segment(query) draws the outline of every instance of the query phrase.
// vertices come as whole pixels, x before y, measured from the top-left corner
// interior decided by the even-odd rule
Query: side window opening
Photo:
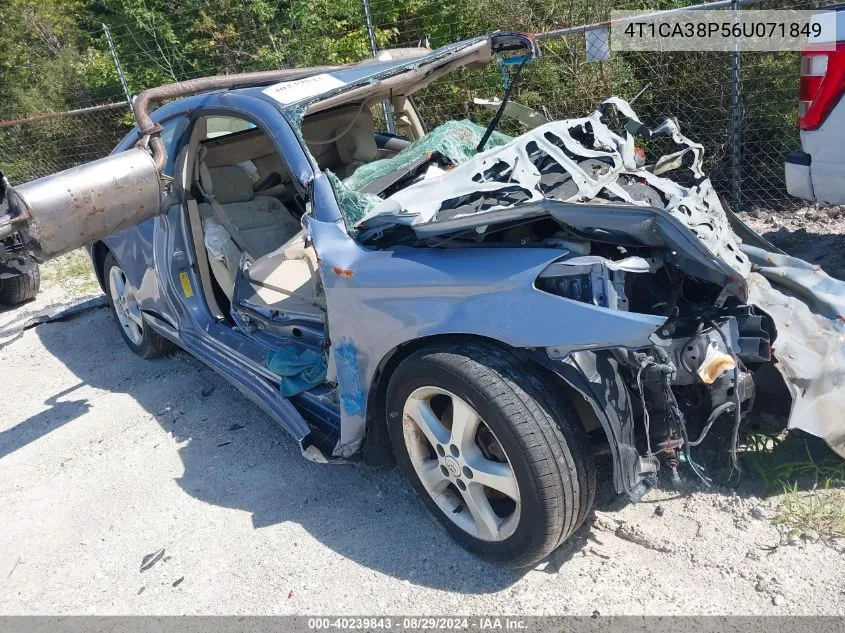
[[[261,129],[246,119],[214,116],[199,120],[198,143],[193,149],[190,189],[197,202],[198,220],[201,224],[203,243],[194,245],[206,251],[212,278],[229,301],[231,301],[242,257],[255,262],[294,239],[301,231],[301,208],[286,164],[273,142]]]
[[[206,130],[205,139],[217,138],[256,128],[254,124],[244,119],[234,117],[216,116],[211,116],[206,118]]]
[[[167,152],[167,162],[163,171],[164,175],[173,176],[174,165],[176,157],[175,144],[180,137],[186,122],[186,118],[183,114],[169,118],[160,123],[162,130],[159,135],[165,145]],[[135,146],[139,139],[138,131],[134,130],[122,140],[114,150],[116,152],[120,152],[128,150]],[[148,147],[147,152],[152,152]]]

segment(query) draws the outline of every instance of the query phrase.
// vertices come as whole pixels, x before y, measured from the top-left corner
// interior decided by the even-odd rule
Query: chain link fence
[[[132,127],[131,118],[126,101],[89,107],[65,112],[44,114],[19,120],[0,121],[0,166],[13,182],[25,182],[100,158],[110,153],[120,140]],[[25,152],[9,151],[21,147]]]
[[[183,80],[206,74],[236,72],[274,67],[339,63],[368,57],[373,50],[396,46],[439,45],[495,29],[540,33],[543,57],[527,67],[513,100],[546,111],[553,119],[586,115],[611,94],[629,99],[641,92],[634,106],[644,123],[654,124],[671,115],[677,118],[685,134],[706,146],[705,167],[722,197],[737,209],[797,207],[800,202],[787,196],[783,176],[783,160],[786,152],[801,147],[796,126],[799,53],[783,52],[730,54],[702,53],[609,52],[603,26],[571,26],[553,38],[541,35],[568,25],[590,25],[609,19],[614,0],[591,2],[474,0],[471,4],[447,0],[328,0],[263,2],[269,9],[285,15],[284,29],[257,18],[246,2],[175,3],[167,29],[151,20],[110,25],[110,33],[101,33],[96,39],[140,89],[164,81]],[[98,158],[108,153],[133,124],[122,85],[116,78],[110,90],[99,91],[106,104],[21,120],[11,120],[16,113],[0,113],[0,160],[0,165],[13,182],[21,182]],[[423,89],[415,99],[429,129],[447,120],[466,118],[485,124],[493,114],[472,101],[502,95],[502,71],[493,63],[484,69],[463,69]],[[224,16],[240,24],[236,32],[214,36],[204,51],[179,45],[180,29],[194,29],[205,20],[221,22]],[[753,8],[811,8],[810,4],[768,0]],[[504,132],[520,133],[513,123],[503,122]]]

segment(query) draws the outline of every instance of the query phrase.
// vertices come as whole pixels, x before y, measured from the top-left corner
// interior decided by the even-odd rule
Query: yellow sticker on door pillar
[[[182,270],[179,274],[183,291],[186,298],[190,298],[193,297],[193,293],[188,273]]]

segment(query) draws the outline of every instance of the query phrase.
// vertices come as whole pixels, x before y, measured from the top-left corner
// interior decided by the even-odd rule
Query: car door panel
[[[324,341],[325,311],[315,252],[312,245],[308,241],[306,232],[302,231],[284,246],[252,263],[244,260],[238,268],[232,300],[232,317],[244,331],[257,340],[276,348],[286,340],[295,339],[312,346],[322,347]]]

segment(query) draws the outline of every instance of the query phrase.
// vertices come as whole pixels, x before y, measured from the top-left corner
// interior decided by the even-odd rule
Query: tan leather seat
[[[336,142],[339,160],[344,166],[339,176],[345,178],[352,174],[359,166],[374,161],[378,155],[378,149],[374,135],[371,118],[369,118],[369,125],[359,120],[351,129],[342,136]]]
[[[251,266],[248,275],[249,287],[244,299],[250,303],[267,306],[281,311],[307,314],[323,318],[325,314],[325,304],[317,294],[317,258],[313,246],[306,244],[304,229],[280,249],[282,257],[274,256]]]
[[[244,242],[241,246],[253,259],[257,259],[278,248],[301,230],[301,223],[278,199],[267,196],[254,195],[252,181],[248,174],[240,167],[234,165],[207,169],[211,188],[203,181],[204,192],[213,196],[231,222],[237,227],[239,235],[235,238]],[[207,203],[198,204],[201,218],[209,218],[214,215],[212,205]]]
[[[197,157],[197,180],[201,190],[207,197],[213,196],[220,209],[234,226],[234,238],[215,215],[215,207],[207,202],[197,205],[203,226],[204,241],[212,274],[230,301],[243,250],[255,261],[285,244],[284,258],[262,266],[259,261],[249,272],[261,284],[252,284],[253,300],[299,312],[323,314],[322,306],[315,303],[316,256],[312,247],[305,247],[300,222],[278,199],[269,196],[255,195],[251,178],[239,165],[220,165],[225,161],[250,159],[262,174],[270,168],[261,161],[272,159],[278,163],[278,156],[264,135],[246,133],[231,139],[223,137],[209,141],[209,145],[201,148]],[[304,120],[303,135],[310,150],[322,168],[331,168],[342,179],[362,165],[378,158],[372,114],[355,106]]]
[[[352,106],[334,111],[319,114],[305,119],[302,126],[302,133],[309,151],[322,169],[329,169],[334,172],[341,178],[348,176],[360,165],[373,161],[378,157],[378,149],[375,139],[375,128],[372,113],[368,109],[361,110],[359,106]]]
[[[209,256],[209,264],[216,279],[230,300],[242,250],[256,260],[271,252],[287,242],[301,230],[301,223],[278,199],[266,196],[254,196],[252,179],[239,165],[211,168],[201,168],[200,180],[205,195],[212,195],[222,211],[237,230],[236,240],[232,237],[215,217],[213,206],[206,202],[198,205],[199,214],[203,221],[204,239]]]

